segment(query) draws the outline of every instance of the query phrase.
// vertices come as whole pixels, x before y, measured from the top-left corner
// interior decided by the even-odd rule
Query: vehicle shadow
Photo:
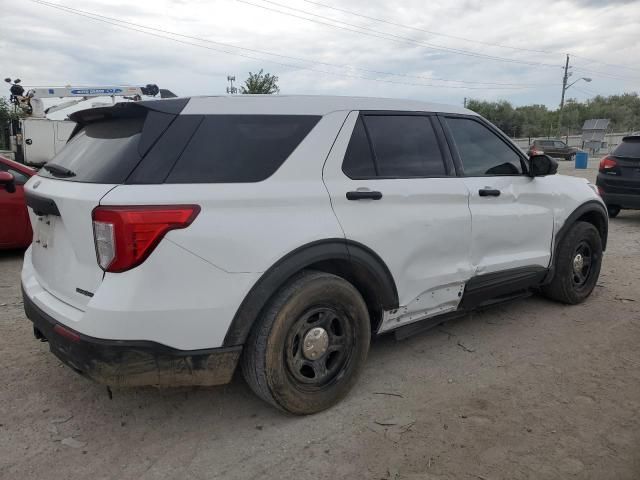
[[[292,461],[291,451],[301,454],[312,450],[319,454],[330,448],[334,452],[333,438],[343,447],[366,451],[366,441],[387,441],[385,429],[375,422],[408,414],[430,420],[435,413],[427,410],[431,404],[440,405],[468,382],[469,372],[475,371],[480,363],[502,373],[502,355],[512,350],[513,338],[526,337],[528,327],[538,332],[541,319],[560,316],[562,306],[535,296],[498,306],[450,321],[401,341],[390,334],[374,339],[362,377],[344,400],[325,412],[306,417],[297,417],[283,413],[255,396],[243,380],[239,368],[230,384],[217,387],[154,388],[150,387],[108,389],[81,376],[61,364],[48,350],[48,346],[27,337],[26,325],[20,331],[20,360],[11,362],[7,375],[12,381],[11,396],[0,395],[0,399],[19,407],[21,418],[30,418],[29,430],[51,440],[49,449],[56,458],[78,458],[72,449],[54,450],[61,440],[71,437],[84,446],[86,453],[101,452],[92,462],[92,467],[115,471],[126,466],[131,474],[111,478],[156,478],[142,475],[147,469],[141,465],[155,465],[157,469],[167,468],[174,473],[193,467],[207,473],[201,478],[244,478],[243,461],[252,473],[265,469],[264,462]],[[19,423],[6,421],[4,425],[18,437],[23,427]],[[509,338],[508,342],[490,346],[498,332]],[[350,446],[351,436],[360,439],[357,446]],[[41,460],[58,468],[53,458]],[[252,459],[257,455],[261,459],[257,465]],[[139,471],[131,462],[141,464]],[[17,464],[29,461],[16,459]]]
[[[611,218],[609,221],[614,224],[627,225],[631,226],[640,225],[640,210],[622,210],[616,218]]]
[[[76,401],[84,402],[89,398],[96,409],[92,413],[101,412],[106,423],[118,420],[133,414],[150,418],[159,415],[171,417],[177,415],[184,421],[199,423],[201,421],[209,422],[213,425],[223,418],[225,422],[232,418],[238,421],[259,418],[268,419],[272,425],[282,425],[299,418],[280,411],[261,400],[253,393],[245,382],[239,365],[231,382],[224,386],[159,388],[151,387],[117,387],[107,388],[75,373],[63,365],[48,352],[45,353],[51,357],[46,366],[46,377],[51,383],[49,392],[61,408],[72,408]],[[401,370],[406,356],[432,349],[438,349],[452,339],[451,329],[461,330],[470,329],[477,330],[474,326],[490,318],[514,315],[522,305],[553,304],[537,296],[513,301],[503,306],[494,307],[445,322],[437,326],[417,333],[403,340],[397,340],[392,332],[373,338],[368,359],[362,376],[353,392],[343,401],[328,411],[317,415],[332,415],[328,412],[358,411],[358,399],[379,387],[379,373],[385,370],[387,377],[392,376],[395,368]],[[492,335],[488,330],[484,333],[481,329],[474,343],[483,343],[482,335]],[[461,356],[470,350],[471,346],[461,345],[459,352]],[[455,339],[456,345],[460,344],[460,339]]]
[[[0,261],[13,261],[18,258],[23,258],[26,248],[21,249],[14,249],[0,250]]]

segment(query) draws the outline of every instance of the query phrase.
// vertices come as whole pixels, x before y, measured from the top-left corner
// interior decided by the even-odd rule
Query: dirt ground
[[[285,417],[253,396],[239,374],[230,385],[216,388],[147,389],[116,389],[111,400],[105,388],[78,376],[49,353],[47,344],[36,342],[22,310],[19,283],[21,252],[0,253],[0,479],[135,479],[288,478],[447,479],[640,479],[640,212],[626,212],[610,222],[610,240],[600,279],[592,297],[583,305],[568,307],[535,296],[458,320],[398,343],[391,335],[375,340],[363,377],[345,401],[327,412],[304,418]],[[595,163],[580,175],[594,178]],[[574,173],[571,165],[563,162],[561,170]]]

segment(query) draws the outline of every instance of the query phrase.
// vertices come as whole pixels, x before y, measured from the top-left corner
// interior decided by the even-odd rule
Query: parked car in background
[[[601,160],[599,167],[599,172],[596,183],[600,194],[606,204],[611,218],[617,216],[621,209],[640,209],[640,131],[623,138],[621,143],[608,155]]]
[[[49,340],[51,351],[74,370],[106,385],[211,385],[227,383],[239,364],[250,387],[267,402],[290,413],[309,414],[328,408],[347,394],[364,366],[372,335],[394,331],[399,336],[442,323],[448,318],[540,289],[548,297],[571,305],[589,297],[597,281],[608,228],[606,206],[586,179],[555,175],[558,162],[545,155],[528,157],[502,132],[473,112],[459,107],[402,100],[348,97],[243,95],[138,102],[75,113],[71,116],[80,126],[63,150],[26,187],[35,240],[25,255],[22,273],[25,311],[34,324],[37,338]]]
[[[0,249],[25,248],[32,242],[32,232],[25,200],[24,185],[30,177],[36,174],[36,170],[2,156],[0,156]]]
[[[563,158],[566,160],[574,160],[576,152],[580,149],[570,147],[564,142],[557,139],[537,139],[530,146],[528,152],[529,155],[541,154],[545,154],[555,158]]]

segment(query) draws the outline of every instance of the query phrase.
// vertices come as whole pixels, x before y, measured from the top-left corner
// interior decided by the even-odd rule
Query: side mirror
[[[5,171],[0,171],[0,189],[3,188],[9,193],[14,193],[16,189],[15,186],[15,180],[14,175],[9,172]]]
[[[543,154],[538,154],[536,155],[532,155],[529,159],[530,173],[528,174],[532,177],[551,175],[556,174],[558,169],[558,163],[554,159],[547,155]]]

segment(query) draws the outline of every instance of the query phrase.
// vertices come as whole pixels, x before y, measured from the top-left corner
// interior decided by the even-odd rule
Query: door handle
[[[346,195],[347,200],[359,200],[363,199],[380,200],[382,197],[382,193],[378,191],[348,191]]]
[[[484,188],[479,190],[479,196],[483,197],[492,196],[497,197],[501,194],[500,190],[496,189],[486,188]]]

